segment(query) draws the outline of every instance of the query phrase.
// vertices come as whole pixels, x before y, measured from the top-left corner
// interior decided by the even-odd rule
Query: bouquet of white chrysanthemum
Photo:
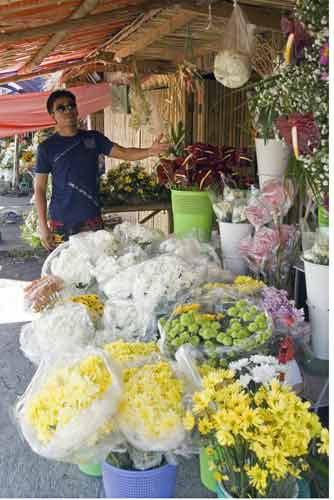
[[[78,347],[83,347],[93,342],[95,338],[95,329],[88,309],[82,304],[69,301],[68,302],[56,305],[52,308],[43,312],[39,318],[32,322],[23,326],[20,335],[20,346],[22,351],[29,360],[36,364],[51,353],[57,353],[68,352]]]
[[[91,459],[102,461],[107,455],[109,450],[121,440],[113,421],[113,417],[118,408],[122,393],[121,384],[117,370],[103,351],[91,347],[76,351],[72,354],[62,354],[57,357],[47,359],[40,365],[24,395],[20,398],[15,408],[15,414],[19,427],[28,443],[36,453],[47,458],[66,462],[81,463]]]

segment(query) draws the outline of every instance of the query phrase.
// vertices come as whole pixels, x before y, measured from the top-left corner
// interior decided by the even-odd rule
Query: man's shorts
[[[71,235],[77,234],[81,232],[91,231],[95,231],[100,230],[104,228],[102,217],[100,216],[94,218],[86,220],[85,222],[69,227],[61,222],[50,220],[48,222],[49,229],[50,229],[54,236],[56,244],[59,244],[68,240]]]

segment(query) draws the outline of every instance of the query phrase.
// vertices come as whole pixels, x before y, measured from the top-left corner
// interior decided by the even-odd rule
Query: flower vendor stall
[[[98,481],[107,498],[171,498],[178,496],[177,477],[183,460],[194,459],[194,475],[218,498],[325,498],[328,491],[329,432],[318,411],[328,381],[310,397],[308,373],[319,366],[327,377],[329,354],[329,222],[328,58],[329,44],[328,5],[321,0],[268,0],[221,2],[161,0],[73,1],[73,12],[61,1],[57,7],[55,22],[32,27],[31,39],[50,36],[50,43],[35,54],[16,31],[0,33],[2,44],[18,43],[17,61],[24,59],[24,66],[11,69],[11,77],[61,70],[57,85],[77,88],[82,96],[88,79],[103,78],[104,132],[115,144],[142,149],[163,131],[170,150],[148,163],[99,162],[99,193],[103,219],[116,212],[120,217],[104,229],[71,235],[67,241],[58,238],[56,247],[45,259],[40,276],[24,288],[24,317],[30,319],[20,330],[18,348],[36,372],[26,377],[12,409],[17,430],[30,450],[47,461],[68,464],[85,480]],[[22,226],[22,238],[32,246],[40,245],[35,206]],[[20,161],[27,175],[32,170],[40,133],[21,147]],[[12,143],[0,141],[0,178],[8,176],[15,158]],[[282,46],[270,63],[271,72],[257,70],[266,45],[276,37]],[[296,266],[305,273],[307,299],[300,305],[294,292]],[[168,235],[152,219],[161,211],[168,212]],[[135,222],[122,221],[125,212],[151,212]],[[66,33],[70,33],[66,61],[62,60]],[[0,122],[0,136],[8,129]],[[0,83],[10,76],[0,74]],[[54,41],[61,44],[52,52]]]

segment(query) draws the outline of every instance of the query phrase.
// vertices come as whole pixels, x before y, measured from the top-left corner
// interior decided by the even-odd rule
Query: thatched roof
[[[140,72],[149,73],[167,73],[173,71],[177,62],[183,59],[187,38],[191,32],[192,48],[195,56],[204,56],[216,50],[225,22],[232,10],[232,2],[225,0],[212,0],[213,23],[208,30],[208,0],[5,0],[0,0],[0,83],[26,79],[64,69],[72,78],[75,72],[96,71],[117,71],[130,72],[135,59]],[[283,10],[291,10],[296,0],[239,0],[249,19],[262,32],[279,30],[280,17]]]

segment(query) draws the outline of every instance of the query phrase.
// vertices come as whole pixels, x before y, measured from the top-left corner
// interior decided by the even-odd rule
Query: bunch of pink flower
[[[278,180],[267,181],[259,193],[257,197],[253,196],[246,210],[246,214],[249,221],[255,228],[254,235],[247,237],[240,241],[239,249],[241,254],[245,259],[250,269],[257,277],[261,277],[268,284],[274,285],[278,288],[284,288],[289,277],[291,266],[294,260],[299,239],[299,232],[295,225],[290,225],[282,224],[283,217],[288,211],[291,206],[292,201],[290,192],[286,190],[282,181]],[[265,225],[271,222],[271,228]]]

